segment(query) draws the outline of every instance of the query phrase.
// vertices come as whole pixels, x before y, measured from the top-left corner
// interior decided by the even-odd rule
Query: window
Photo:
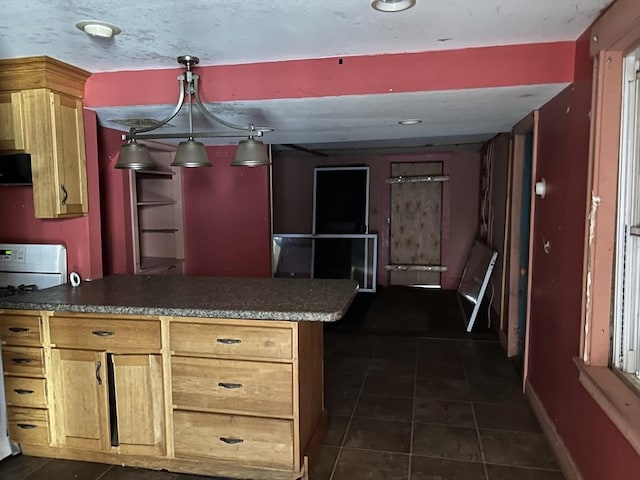
[[[620,154],[618,189],[618,201],[616,247],[616,268],[613,325],[613,344],[611,366],[639,385],[640,371],[640,180],[640,49],[625,57],[624,64]]]
[[[587,230],[585,234],[586,264],[584,279],[583,340],[577,364],[582,385],[631,445],[640,453],[640,382],[638,376],[640,337],[640,238],[637,234],[640,223],[640,85],[637,72],[640,55],[640,2],[615,1],[594,24],[590,31],[590,52],[594,61],[594,85],[591,114],[590,193]]]

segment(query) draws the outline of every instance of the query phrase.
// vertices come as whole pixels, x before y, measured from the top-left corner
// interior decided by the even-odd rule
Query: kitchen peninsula
[[[73,286],[64,285],[0,301],[0,337],[2,341],[10,436],[21,444],[25,454],[101,462],[190,473],[266,480],[306,478],[323,442],[327,419],[323,398],[323,323],[340,320],[356,294],[358,284],[348,280],[214,278],[179,276],[118,275]]]

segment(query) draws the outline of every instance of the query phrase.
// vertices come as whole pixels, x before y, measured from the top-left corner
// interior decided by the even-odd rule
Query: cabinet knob
[[[239,438],[227,437],[222,437],[218,438],[224,443],[229,444],[240,444],[244,442],[244,440]]]

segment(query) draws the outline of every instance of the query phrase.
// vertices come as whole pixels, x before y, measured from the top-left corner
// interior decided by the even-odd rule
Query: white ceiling
[[[201,66],[390,53],[419,52],[485,46],[575,40],[612,0],[417,0],[416,7],[401,13],[381,13],[371,9],[369,0],[141,0],[0,0],[0,58],[48,55],[92,72],[177,68],[176,56],[186,54],[199,56]],[[235,102],[215,106],[223,118],[242,124],[249,120],[276,128],[264,141],[275,144],[301,144],[313,148],[327,148],[346,141],[350,145],[402,146],[483,141],[509,128],[533,109],[538,108],[564,88],[564,83],[475,90],[426,92]],[[100,123],[116,127],[110,120],[132,118],[163,118],[169,113],[171,105],[98,109]],[[92,19],[119,25],[123,33],[111,39],[92,38],[74,27],[77,22]],[[409,128],[396,125],[401,118],[421,118],[423,123]],[[178,129],[184,128],[182,114],[171,122]],[[177,89],[177,83],[166,88]]]

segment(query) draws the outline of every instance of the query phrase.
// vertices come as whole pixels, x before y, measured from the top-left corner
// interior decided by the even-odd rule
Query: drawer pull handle
[[[26,327],[9,327],[9,329],[8,330],[14,333],[25,333],[30,331],[30,329]]]
[[[219,437],[220,441],[224,442],[224,443],[232,445],[235,444],[240,444],[244,442],[244,440],[239,438],[225,437]]]
[[[219,343],[227,345],[233,344],[237,344],[241,343],[241,340],[239,339],[223,338],[218,338],[216,341]]]
[[[32,424],[18,423],[17,426],[22,429],[28,430],[29,429],[33,429],[37,428],[37,425]]]
[[[13,364],[20,365],[28,365],[32,363],[32,361],[31,359],[23,358],[12,358],[11,361]]]
[[[34,392],[33,390],[23,389],[14,389],[13,391],[19,395],[27,395],[34,394]]]
[[[102,363],[101,361],[97,361],[96,364],[95,376],[99,386],[103,385],[102,384],[102,380],[101,373]]]
[[[239,383],[234,383],[220,382],[219,381],[218,386],[227,389],[234,389],[241,388],[244,386],[243,385]]]
[[[95,330],[91,332],[94,336],[103,337],[113,336],[114,334],[115,333],[111,331]]]

